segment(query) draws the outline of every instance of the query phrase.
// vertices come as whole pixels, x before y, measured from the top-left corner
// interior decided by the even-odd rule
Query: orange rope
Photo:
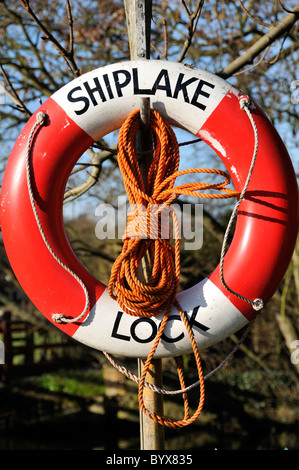
[[[174,211],[170,211],[174,227],[174,247],[168,238],[163,237],[165,227],[161,223],[163,211],[168,211],[171,204],[178,195],[183,194],[203,198],[225,198],[236,197],[240,194],[225,187],[230,183],[230,176],[224,171],[213,169],[194,169],[179,171],[179,148],[176,137],[170,125],[155,111],[151,109],[150,122],[154,145],[153,158],[148,170],[147,181],[143,181],[136,148],[136,135],[141,126],[139,110],[135,110],[127,119],[120,130],[118,145],[118,160],[132,212],[128,216],[127,227],[123,242],[123,249],[113,266],[108,287],[109,295],[116,300],[126,313],[137,316],[153,316],[165,311],[165,313],[151,351],[145,363],[139,384],[138,398],[140,407],[144,413],[158,423],[172,427],[186,426],[196,420],[202,409],[204,401],[204,383],[200,356],[193,333],[188,320],[176,298],[180,277],[180,246],[178,222]],[[143,399],[143,393],[146,376],[162,335],[173,305],[175,305],[188,332],[196,362],[200,385],[200,397],[198,407],[194,414],[190,417],[188,398],[186,393],[183,394],[185,414],[183,420],[175,420],[157,415],[146,408]],[[174,187],[176,178],[191,173],[212,173],[225,177],[222,183],[207,183],[193,182]],[[151,271],[147,280],[140,280],[140,266],[146,255],[148,257]],[[183,372],[178,359],[176,359],[181,389],[185,388]],[[208,194],[199,192],[211,189],[218,190],[220,193]]]

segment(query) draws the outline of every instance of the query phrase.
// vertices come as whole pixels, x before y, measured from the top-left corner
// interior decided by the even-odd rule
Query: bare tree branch
[[[73,58],[74,56],[74,42],[73,25],[73,21],[71,8],[69,0],[66,0],[66,8],[68,17],[69,27],[69,53]]]
[[[4,78],[7,84],[10,89],[10,91],[3,85],[1,81],[0,82],[0,89],[17,107],[20,110],[28,117],[32,116],[30,112],[25,105],[19,97],[9,78],[4,69],[2,65],[0,63],[0,68]]]
[[[115,158],[114,152],[104,151],[98,154],[90,149],[86,152],[91,154],[91,161],[92,169],[87,179],[81,184],[73,188],[66,191],[64,195],[64,203],[70,202],[79,197],[85,193],[98,182],[102,167],[103,162],[108,159]]]
[[[288,13],[292,13],[292,11],[288,9],[283,5],[281,0],[276,0],[279,5],[282,9]]]
[[[218,75],[224,78],[230,77],[235,73],[239,71],[244,66],[252,63],[255,58],[275,41],[282,36],[293,27],[299,16],[299,3],[294,8],[292,13],[287,14],[278,24],[270,28],[270,30],[254,44],[236,59],[221,71]]]
[[[271,27],[271,25],[262,21],[261,19],[253,17],[250,13],[245,7],[242,1],[240,0],[238,0],[239,3],[242,9],[248,17],[254,21],[254,22],[266,27]]]
[[[258,61],[254,64],[245,69],[239,71],[233,74],[233,76],[237,76],[247,72],[250,71],[251,71],[257,67],[264,61],[270,46],[263,52],[263,53]]]
[[[196,8],[193,13],[190,12],[184,0],[182,0],[182,3],[189,17],[188,34],[188,36],[185,42],[181,53],[178,59],[178,62],[182,62],[186,56],[187,52],[190,47],[191,46],[193,37],[196,30],[197,24],[204,4],[204,0],[199,0],[197,5]]]
[[[45,35],[45,40],[50,40],[64,60],[66,64],[75,77],[79,76],[80,74],[79,68],[77,66],[74,58],[73,49],[73,43],[72,39],[70,39],[71,44],[70,51],[67,51],[39,19],[31,8],[29,0],[20,0],[20,2],[23,7],[28,13],[38,26]],[[70,27],[71,34],[70,38],[72,38],[72,21],[70,5],[67,0],[67,8]]]

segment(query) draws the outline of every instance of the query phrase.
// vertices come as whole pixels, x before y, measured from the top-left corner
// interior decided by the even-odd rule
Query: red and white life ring
[[[246,179],[254,146],[254,137],[251,125],[239,102],[240,92],[227,82],[212,74],[176,63],[157,61],[141,61],[114,64],[93,71],[74,80],[56,92],[37,110],[18,137],[8,162],[4,177],[1,195],[1,225],[5,247],[12,267],[23,289],[42,314],[68,335],[95,349],[132,357],[146,357],[150,351],[162,316],[147,318],[137,318],[122,312],[118,304],[108,296],[107,286],[92,277],[80,263],[72,250],[65,234],[62,211],[63,195],[68,178],[75,163],[88,147],[108,133],[121,127],[122,123],[140,104],[140,97],[150,97],[152,107],[173,125],[186,129],[203,140],[216,151],[230,173],[236,190],[241,191]],[[298,189],[291,161],[283,143],[269,120],[256,104],[251,101],[251,111],[258,131],[259,145],[255,166],[246,195],[239,208],[235,233],[224,262],[225,279],[230,288],[249,299],[262,298],[265,304],[277,289],[292,256],[298,228]],[[246,325],[256,314],[251,305],[228,292],[220,281],[219,266],[208,277],[191,288],[178,294],[180,304],[189,317],[199,349],[211,346]],[[39,111],[47,115],[46,123],[37,130],[30,149],[34,199],[43,229],[54,252],[84,283],[89,293],[90,303],[86,317],[76,323],[60,324],[53,322],[52,313],[62,313],[66,316],[75,317],[83,310],[85,299],[84,293],[76,280],[64,270],[50,254],[41,236],[31,207],[26,180],[25,155],[29,136]],[[191,352],[190,340],[174,307],[156,353],[156,357],[176,356]]]

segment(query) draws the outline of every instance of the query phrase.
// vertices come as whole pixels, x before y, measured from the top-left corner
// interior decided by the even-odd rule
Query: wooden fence
[[[85,363],[86,365],[86,355],[80,353],[79,345],[73,340],[64,335],[57,330],[57,333],[52,334],[46,329],[36,328],[30,323],[20,320],[12,320],[11,312],[5,312],[0,319],[0,339],[4,344],[4,364],[0,365],[0,380],[5,383],[9,382],[13,378],[22,376],[39,374],[43,371],[57,369],[61,367],[72,366],[76,367]]]

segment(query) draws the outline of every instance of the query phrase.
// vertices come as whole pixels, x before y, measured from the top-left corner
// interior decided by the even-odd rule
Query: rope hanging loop
[[[156,422],[171,427],[183,427],[196,420],[203,408],[205,391],[201,360],[192,329],[186,316],[176,298],[180,279],[180,246],[178,220],[174,211],[170,211],[174,227],[174,247],[169,240],[162,237],[164,230],[162,218],[163,213],[180,194],[191,195],[197,197],[222,198],[236,197],[240,194],[226,187],[230,181],[229,175],[224,171],[205,169],[195,169],[179,171],[179,146],[174,132],[168,122],[163,119],[158,112],[152,109],[150,113],[150,122],[154,144],[153,159],[149,166],[146,183],[142,178],[136,146],[136,135],[141,125],[139,109],[132,113],[120,129],[118,145],[118,160],[132,212],[128,218],[126,231],[123,240],[123,248],[112,268],[108,289],[110,295],[126,313],[140,317],[151,316],[164,312],[164,317],[150,353],[147,359],[140,379],[138,396],[140,408],[145,414]],[[188,333],[196,361],[200,390],[198,407],[194,414],[190,417],[189,404],[187,394],[183,393],[185,415],[181,421],[163,417],[147,409],[143,400],[143,394],[146,376],[165,327],[173,304],[175,305]],[[192,173],[213,173],[224,177],[224,182],[214,184],[193,182],[174,187],[177,177]],[[140,266],[147,252],[150,265],[150,274],[147,280],[140,280]],[[186,388],[181,362],[176,358],[178,375],[182,391]],[[212,194],[200,192],[213,189],[219,192]],[[133,230],[138,225],[138,236]],[[153,233],[157,236],[150,237]]]
[[[174,304],[179,285],[180,275],[180,234],[177,217],[174,210],[169,210],[171,204],[178,196],[182,194],[199,198],[226,198],[237,197],[239,193],[226,187],[230,182],[230,176],[225,172],[220,170],[199,168],[179,171],[179,146],[174,132],[168,122],[162,118],[158,112],[151,109],[150,122],[154,144],[154,155],[148,170],[147,181],[144,183],[139,166],[138,155],[136,148],[136,135],[141,126],[139,109],[132,113],[123,125],[120,131],[118,145],[118,161],[131,209],[123,242],[123,249],[113,266],[108,288],[110,296],[118,302],[125,312],[131,315],[150,316],[157,315]],[[192,173],[216,174],[224,178],[224,182],[216,183],[208,183],[196,182],[174,186],[177,178]],[[147,282],[142,282],[139,275],[141,262],[147,252],[151,267],[151,276]],[[169,238],[163,238],[164,234],[169,232],[168,225],[169,221],[165,214],[169,214],[173,222],[174,244],[172,245]],[[214,194],[202,192],[211,189],[218,190]]]

